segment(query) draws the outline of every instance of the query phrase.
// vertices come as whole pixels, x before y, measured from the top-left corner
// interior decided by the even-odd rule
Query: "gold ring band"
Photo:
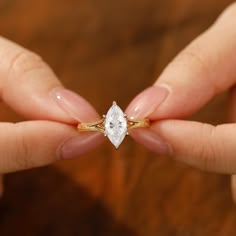
[[[139,128],[148,128],[150,125],[150,120],[148,119],[144,119],[136,120],[132,118],[128,118],[127,116],[116,103],[114,101],[106,116],[105,114],[102,119],[98,121],[89,123],[82,123],[78,124],[78,128],[79,132],[99,132],[104,133],[104,135],[108,137],[110,141],[114,144],[117,149],[121,143],[126,135],[128,135],[128,130]]]
[[[78,127],[79,132],[99,132],[104,133],[105,131],[105,118],[104,118],[100,120],[100,121],[88,123],[82,123],[78,124],[77,129]],[[149,119],[144,119],[140,120],[130,119],[127,118],[127,130],[139,128],[147,128],[150,126],[150,122]]]

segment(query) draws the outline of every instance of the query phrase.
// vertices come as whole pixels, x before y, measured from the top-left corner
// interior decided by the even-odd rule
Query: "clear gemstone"
[[[105,133],[106,135],[116,148],[118,148],[124,139],[127,133],[127,121],[124,113],[118,105],[114,102],[112,106],[109,110],[106,116],[105,123]]]

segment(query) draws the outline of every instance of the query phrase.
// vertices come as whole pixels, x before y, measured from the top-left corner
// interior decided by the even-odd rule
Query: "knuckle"
[[[221,89],[219,85],[218,87],[217,81],[213,77],[211,71],[210,65],[210,61],[206,60],[204,54],[203,56],[201,42],[198,41],[200,40],[195,40],[186,48],[179,54],[173,62],[175,65],[189,71],[189,73],[194,75],[203,80],[203,82],[207,84],[206,85],[210,84],[209,85],[208,87],[212,89],[214,93],[218,93]]]
[[[34,70],[42,68],[46,64],[42,59],[41,57],[34,53],[26,50],[21,50],[21,51],[17,53],[10,63],[9,62],[8,77],[10,77],[16,75],[19,77],[26,73],[31,71]]]
[[[225,9],[221,15],[220,14],[219,20],[225,20],[229,18],[230,19],[235,19],[236,21],[236,2],[231,3],[226,9]]]
[[[32,160],[32,150],[31,145],[28,138],[24,135],[24,133],[20,131],[20,136],[19,134],[16,140],[16,149],[17,153],[16,158],[16,163],[19,169],[27,169],[31,167],[33,165]]]
[[[176,56],[176,57],[170,64],[170,66],[183,69],[191,72],[192,73],[196,74],[200,77],[204,78],[209,77],[209,66],[207,62],[204,59],[201,52],[201,44],[200,46],[197,40],[193,42]]]
[[[203,58],[200,53],[201,50],[200,47],[196,41],[195,42],[191,44],[191,45],[181,52],[177,58],[177,61],[181,62],[185,65],[187,65],[190,70],[196,72],[202,76],[203,77],[208,77],[209,73],[208,72],[208,65]]]
[[[218,145],[217,137],[218,127],[219,126],[213,127],[215,126],[210,126],[206,124],[203,124],[202,129],[202,137],[206,136],[206,141],[202,143],[202,144],[199,148],[198,156],[200,160],[202,170],[206,171],[207,170],[212,169],[212,167],[216,166],[217,162],[218,159],[221,154],[221,151],[219,147],[221,147],[221,145]],[[207,137],[206,135],[207,133]]]

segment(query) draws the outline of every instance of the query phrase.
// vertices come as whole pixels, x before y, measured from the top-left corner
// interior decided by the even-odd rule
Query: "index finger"
[[[0,38],[0,97],[5,102],[13,109],[20,114],[28,118],[35,119],[51,120],[69,123],[75,123],[79,121],[92,121],[98,119],[98,115],[92,106],[82,97],[68,90],[64,89],[61,83],[48,65],[37,55],[14,43],[1,37]]]
[[[154,120],[172,118],[180,118],[190,115],[195,112],[208,102],[213,96],[226,90],[232,86],[235,82],[236,64],[236,5],[234,2],[219,18],[213,26],[197,38],[178,55],[167,67],[156,82],[155,85],[141,93],[132,101],[127,110],[127,115],[137,118],[149,117]]]

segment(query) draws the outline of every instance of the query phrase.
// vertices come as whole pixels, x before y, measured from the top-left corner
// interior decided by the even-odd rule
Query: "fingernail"
[[[145,90],[136,97],[131,103],[127,109],[127,112],[126,112],[129,117],[138,118],[145,118],[149,116],[155,112],[166,99],[171,91],[167,85],[163,84],[164,85],[159,85],[150,87]]]
[[[173,153],[171,146],[171,145],[164,141],[156,132],[151,129],[146,129],[144,133],[140,128],[140,130],[136,130],[133,134],[138,142],[144,145],[150,150],[161,155],[172,155]]]
[[[90,122],[99,119],[99,115],[97,113],[93,108],[84,98],[69,90],[62,88],[56,88],[51,91],[51,96],[55,101],[58,106],[72,118],[77,121],[82,122]]]
[[[99,133],[92,133],[94,134],[89,133],[85,134],[81,134],[68,140],[63,144],[59,147],[58,153],[59,159],[70,159],[75,158],[93,149],[98,146],[101,142],[102,140],[101,136],[103,136]]]

